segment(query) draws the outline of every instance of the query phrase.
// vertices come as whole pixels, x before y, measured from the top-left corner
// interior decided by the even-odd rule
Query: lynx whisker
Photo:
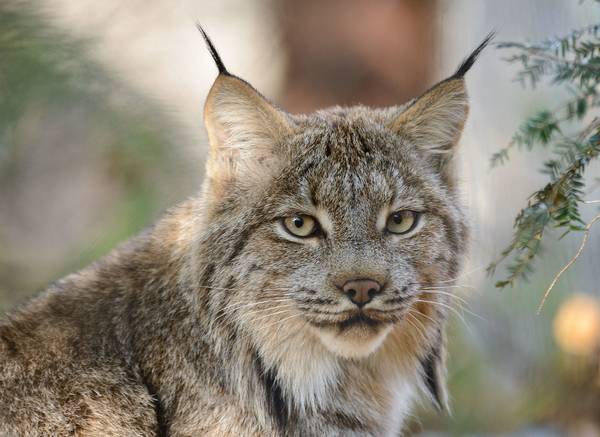
[[[420,288],[425,289],[468,289],[472,290],[476,289],[476,287],[467,285],[458,284],[456,285],[449,285],[429,286],[423,286]]]
[[[288,302],[288,299],[278,299],[276,300],[266,300],[258,302],[240,303],[237,305],[231,305],[223,308],[219,310],[220,313],[217,317],[213,318],[211,322],[215,323],[219,321],[225,317],[231,317],[234,313],[261,306],[266,305],[282,303]],[[270,306],[263,309],[274,309]]]
[[[416,314],[427,319],[433,323],[434,324],[436,324],[438,322],[430,316],[422,312],[416,310],[412,307],[410,307],[408,312],[412,314]]]
[[[411,283],[408,285],[429,285],[446,284],[456,282],[478,271],[484,270],[486,268],[486,264],[481,266],[464,272],[452,278],[445,280],[435,281],[437,282],[429,284],[427,283],[419,283],[417,282]]]
[[[263,329],[269,329],[272,327],[279,325],[281,325],[287,321],[292,319],[296,317],[301,317],[301,314],[297,313],[293,314],[292,315],[280,320],[277,320],[269,324],[262,328]]]
[[[248,302],[236,302],[219,309],[220,312],[229,312],[235,310],[242,310],[248,307],[252,307],[256,306],[272,304],[272,303],[289,302],[289,298],[275,298],[273,299],[262,299],[258,301]]]
[[[438,295],[446,296],[456,300],[466,305],[470,305],[468,301],[464,298],[454,293],[448,292],[444,292],[446,291],[436,289],[436,290],[424,288],[425,289],[421,289],[422,292],[427,294]]]
[[[449,310],[453,312],[466,327],[468,327],[468,325],[464,316],[464,314],[460,313],[456,308],[450,305],[441,302],[429,300],[421,299],[417,299],[416,302],[419,302],[429,304],[436,306],[436,305]]]
[[[265,314],[264,314],[257,318],[252,317],[254,318],[251,319],[253,323],[255,323],[263,320],[268,319],[274,316],[281,314],[289,313],[293,311],[293,308],[287,308],[277,307],[276,310],[278,310],[279,311],[275,311]],[[253,314],[252,312],[248,315],[253,316],[254,312]]]
[[[246,291],[249,289],[245,286],[233,287],[225,287],[207,286],[200,286],[196,285],[195,288],[206,290],[230,291]],[[286,287],[259,287],[259,291],[288,291],[292,288]]]
[[[424,325],[409,311],[406,315],[407,316],[404,320],[414,329],[409,331],[408,331],[412,338],[417,342],[422,341],[426,341],[427,337]]]
[[[281,309],[279,306],[274,308],[269,308],[273,310],[273,312],[268,314],[264,314],[257,318],[250,318],[250,323],[254,324],[263,320],[278,315],[283,315],[288,314],[294,310],[292,309]],[[248,330],[246,326],[245,332],[243,332],[243,335],[239,335],[238,338],[241,339],[252,341],[254,335],[251,330]],[[247,325],[249,319],[239,316],[235,319],[243,325]],[[270,325],[264,326],[259,326],[259,330],[263,331]],[[275,322],[280,322],[281,320],[280,318],[279,320],[275,320]],[[297,313],[294,315],[302,315]]]
[[[463,313],[459,312],[456,308],[450,305],[440,302],[420,299],[417,301],[421,302],[440,306],[448,309],[457,316],[457,317],[465,327],[470,334],[473,334],[472,328],[467,322],[465,317]],[[465,311],[470,314],[480,319],[485,320],[476,314],[468,310]],[[464,313],[465,309],[461,307],[461,309]]]

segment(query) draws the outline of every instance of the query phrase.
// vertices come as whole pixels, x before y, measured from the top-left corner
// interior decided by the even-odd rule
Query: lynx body
[[[202,193],[168,212],[157,224],[93,265],[61,280],[0,323],[0,436],[398,436],[417,396],[426,395],[440,409],[446,408],[444,327],[452,293],[444,288],[456,279],[467,244],[467,223],[456,192],[452,156],[468,112],[464,75],[487,41],[466,60],[455,74],[406,105],[383,109],[360,107],[327,109],[308,116],[292,116],[275,107],[244,81],[228,73],[208,38],[207,42],[220,71],[205,104],[205,116],[211,149]]]

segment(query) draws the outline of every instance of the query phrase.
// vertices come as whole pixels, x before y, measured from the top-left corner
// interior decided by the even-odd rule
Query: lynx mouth
[[[336,328],[341,332],[354,328],[368,328],[377,329],[384,325],[392,324],[399,319],[397,315],[385,314],[385,311],[373,310],[359,310],[348,312],[335,314],[336,318],[330,317],[334,314],[326,313],[329,317],[320,317],[309,320],[313,326],[323,328]],[[326,315],[321,312],[321,316]]]
[[[363,326],[375,327],[385,323],[384,321],[375,319],[361,311],[342,321],[337,323],[341,331],[352,327],[365,325]]]

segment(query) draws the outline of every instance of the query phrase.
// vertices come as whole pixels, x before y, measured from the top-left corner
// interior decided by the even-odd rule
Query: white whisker
[[[436,294],[450,297],[455,299],[459,301],[468,306],[469,302],[465,299],[453,293],[447,292],[441,291],[443,290],[438,290],[422,289],[423,292],[429,294]]]
[[[260,305],[267,305],[281,303],[289,302],[289,299],[281,299],[265,300],[257,302],[239,302],[225,307],[220,310],[221,314],[220,314],[215,318],[211,321],[214,323],[227,316],[232,316],[235,312],[242,311],[253,308]],[[273,307],[271,306],[266,309],[273,309]]]
[[[443,285],[435,286],[425,285],[420,288],[425,289],[446,289],[451,288],[462,289],[466,289],[475,290],[476,288],[477,287],[466,285]]]
[[[290,298],[279,298],[275,299],[263,299],[258,301],[246,302],[235,302],[224,307],[219,310],[223,312],[233,310],[244,309],[247,307],[252,307],[260,305],[265,305],[275,303],[284,302],[288,302]]]
[[[296,314],[292,314],[292,315],[280,320],[276,320],[275,322],[265,326],[263,329],[268,329],[274,326],[276,326],[295,317],[298,317],[302,315],[298,313],[294,313]]]
[[[197,285],[195,288],[224,291],[234,291],[247,290],[248,287],[243,286],[232,288],[221,287],[211,286],[204,286]],[[292,287],[259,287],[259,291],[288,291],[292,290]],[[256,288],[255,286],[250,288]]]
[[[261,316],[257,318],[253,318],[250,320],[255,323],[262,320],[275,316],[279,314],[283,314],[291,312],[294,308],[285,308],[280,310],[280,308],[274,308],[281,311],[275,311]]]
[[[438,305],[442,307],[446,308],[452,311],[467,328],[470,329],[465,319],[463,314],[462,314],[455,308],[451,306],[441,302],[426,300],[421,299],[417,299],[416,302],[420,302],[434,305]]]
[[[423,313],[419,311],[415,311],[413,307],[409,308],[409,313],[417,314],[426,318],[432,322],[432,323],[436,324],[439,322],[434,319],[426,314]]]
[[[414,329],[414,333],[418,335],[420,337],[415,338],[414,335],[413,337],[417,342],[420,340],[427,340],[427,338],[424,325],[409,311],[407,314],[407,318],[403,319]],[[420,326],[414,325],[416,324],[411,321],[411,319],[418,323],[419,325]],[[411,331],[411,337],[413,334]],[[408,317],[411,317],[410,320]]]

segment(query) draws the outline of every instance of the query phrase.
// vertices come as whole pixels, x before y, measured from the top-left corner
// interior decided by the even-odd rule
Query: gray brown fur
[[[61,280],[0,323],[0,436],[391,436],[399,433],[415,398],[422,392],[441,408],[446,407],[444,326],[451,300],[449,290],[425,288],[451,284],[458,274],[467,243],[466,220],[457,195],[451,158],[468,111],[463,77],[445,80],[408,105],[378,110],[362,107],[327,109],[308,116],[291,116],[274,107],[246,83],[228,74],[220,74],[207,100],[205,116],[212,148],[202,193],[170,211],[157,224],[96,263]],[[372,277],[386,284],[384,292],[372,301],[374,323],[349,323],[348,300],[334,284],[355,277]],[[424,223],[416,234],[400,239],[380,231],[380,218],[391,206],[423,210]],[[326,234],[300,242],[284,236],[278,219],[301,211],[322,219]]]

